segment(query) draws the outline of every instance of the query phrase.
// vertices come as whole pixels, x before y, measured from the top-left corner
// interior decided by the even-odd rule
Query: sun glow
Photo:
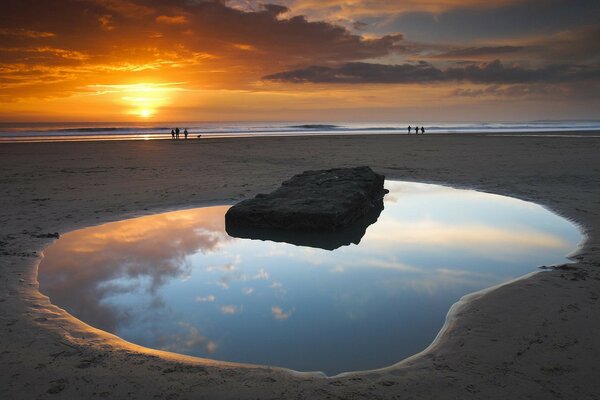
[[[137,84],[91,85],[99,94],[113,96],[115,102],[119,104],[123,107],[123,113],[145,119],[153,117],[157,114],[160,108],[170,105],[172,102],[172,93],[176,91],[181,91],[185,90],[177,86],[183,83],[139,83]]]
[[[152,111],[147,109],[144,109],[139,111],[139,116],[143,118],[147,118],[151,116],[152,116],[153,112]]]

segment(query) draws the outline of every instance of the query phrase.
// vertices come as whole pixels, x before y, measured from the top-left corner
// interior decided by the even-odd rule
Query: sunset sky
[[[325,121],[399,121],[416,118],[426,121],[511,121],[545,119],[600,119],[600,0],[567,0],[351,0],[211,1],[189,0],[1,0],[0,5],[0,121],[250,121],[254,120]]]

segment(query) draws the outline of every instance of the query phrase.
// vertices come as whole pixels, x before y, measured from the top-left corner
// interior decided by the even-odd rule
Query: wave
[[[293,125],[289,126],[289,128],[310,129],[315,129],[324,130],[331,129],[331,130],[344,128],[343,127],[338,125],[324,124],[305,124],[303,125]]]
[[[345,123],[341,124],[323,123],[297,123],[283,122],[237,123],[233,122],[223,123],[186,122],[135,124],[120,123],[112,125],[105,123],[46,123],[0,123],[0,141],[5,142],[24,140],[28,137],[31,141],[40,140],[113,140],[126,139],[171,138],[171,128],[178,125],[182,131],[186,127],[188,132],[195,137],[199,134],[209,137],[224,136],[271,136],[336,134],[334,135],[383,133],[394,134],[406,134],[408,125],[424,126],[426,133],[448,133],[452,134],[471,133],[513,133],[517,134],[547,132],[581,132],[600,131],[600,121],[537,121],[506,123],[494,122],[421,123],[415,124],[411,121],[410,123]]]
[[[39,130],[39,132],[88,132],[93,133],[110,132],[121,131],[125,132],[154,131],[163,131],[172,129],[173,128],[161,127],[78,127],[76,128],[67,128],[55,129]]]

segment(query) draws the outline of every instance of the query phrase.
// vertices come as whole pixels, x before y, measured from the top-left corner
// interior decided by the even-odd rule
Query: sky
[[[479,121],[600,120],[600,2],[596,0],[344,0],[220,0],[1,0],[0,5],[0,121],[425,121]]]

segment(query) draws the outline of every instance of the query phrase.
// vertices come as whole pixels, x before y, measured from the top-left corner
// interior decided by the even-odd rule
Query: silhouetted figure
[[[171,131],[172,139],[175,139],[175,131],[173,128]]]
[[[418,134],[419,132],[419,128],[417,125],[415,128],[415,133]]]
[[[410,125],[408,127],[408,134],[412,133],[411,132],[411,128],[412,129]]]
[[[184,138],[187,139],[188,137],[188,132],[186,127],[184,130]]]
[[[421,134],[424,134],[425,132],[425,130],[423,126],[421,128]]]
[[[176,139],[179,139],[179,135],[180,131],[178,127],[175,128]]]

